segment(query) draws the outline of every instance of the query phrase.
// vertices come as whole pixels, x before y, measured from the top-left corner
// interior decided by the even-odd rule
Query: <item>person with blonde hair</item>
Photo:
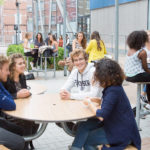
[[[24,51],[24,55],[28,57],[33,57],[33,61],[31,62],[30,63],[32,70],[35,70],[36,61],[37,57],[37,53],[35,53],[31,47],[30,41],[31,35],[30,33],[26,33],[25,35],[24,44],[23,42]]]
[[[25,76],[24,74],[26,66],[25,61],[25,60],[22,54],[18,53],[16,53],[9,56],[9,58],[10,62],[9,67],[10,74],[7,80],[8,81],[4,83],[5,88],[11,93],[14,99],[19,98],[25,98],[31,95],[31,94],[27,88]]]
[[[22,132],[21,128],[13,123],[10,122],[5,119],[1,116],[0,117],[0,145],[3,145],[12,150],[22,150],[24,149],[24,145],[25,141],[24,140],[21,136],[22,136]],[[8,61],[7,57],[1,55],[0,58],[0,115],[2,115],[1,109],[6,110],[14,110],[16,109],[16,105],[11,95],[4,87],[2,83],[7,81],[7,78],[9,74],[9,59]]]
[[[25,98],[29,97],[31,94],[29,90],[27,88],[26,79],[24,73],[26,66],[25,60],[22,54],[18,53],[15,53],[9,56],[10,63],[9,64],[9,66],[10,76],[9,74],[7,81],[3,83],[5,88],[7,89],[14,99]],[[23,128],[23,135],[32,135],[38,129],[39,125],[34,123],[35,122],[30,121],[26,121],[24,120],[7,117],[5,117],[9,120],[14,122],[18,125]],[[29,142],[26,142],[25,146],[28,147]],[[31,145],[32,147],[32,142]]]

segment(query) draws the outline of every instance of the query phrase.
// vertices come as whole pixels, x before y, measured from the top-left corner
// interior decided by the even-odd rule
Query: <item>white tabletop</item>
[[[21,99],[15,100],[16,104],[16,110],[14,111],[3,111],[7,114],[14,117],[26,120],[29,120],[43,122],[62,122],[78,120],[82,120],[87,118],[94,117],[94,115],[92,111],[88,108],[83,105],[82,101],[76,100],[61,100],[59,94],[44,94],[40,95],[33,95],[30,97],[25,99]]]

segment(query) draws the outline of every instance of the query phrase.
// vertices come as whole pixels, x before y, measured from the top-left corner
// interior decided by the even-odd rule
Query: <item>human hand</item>
[[[32,94],[28,91],[30,90],[25,89],[21,89],[21,90],[17,92],[17,98],[25,98],[30,96]]]
[[[69,100],[70,98],[70,93],[66,90],[61,90],[60,92],[60,96],[62,100]]]
[[[91,101],[99,104],[100,106],[101,103],[101,99],[97,97],[91,97],[90,99]]]
[[[91,98],[86,98],[83,102],[83,104],[87,106],[93,102],[89,99]]]

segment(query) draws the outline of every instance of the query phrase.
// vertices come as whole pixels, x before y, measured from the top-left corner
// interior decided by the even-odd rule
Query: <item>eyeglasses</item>
[[[80,58],[78,59],[74,59],[74,63],[81,62],[86,59],[84,58]]]

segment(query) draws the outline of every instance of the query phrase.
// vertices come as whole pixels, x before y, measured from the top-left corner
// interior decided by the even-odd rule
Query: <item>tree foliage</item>
[[[5,0],[0,0],[0,5],[3,5],[4,1]]]

